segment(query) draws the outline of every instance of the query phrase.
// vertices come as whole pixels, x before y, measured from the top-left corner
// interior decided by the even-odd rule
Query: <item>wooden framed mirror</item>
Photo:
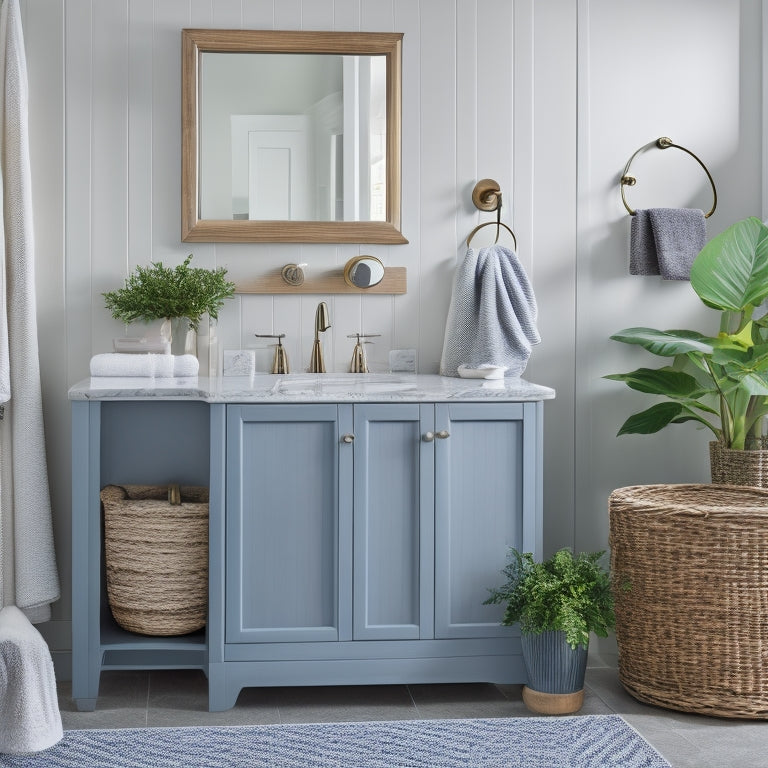
[[[188,242],[268,242],[407,243],[400,230],[401,184],[401,33],[377,33],[186,29],[182,31],[182,240]]]

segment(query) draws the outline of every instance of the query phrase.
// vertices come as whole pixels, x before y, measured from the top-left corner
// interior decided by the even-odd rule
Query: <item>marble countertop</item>
[[[69,400],[197,400],[213,403],[384,402],[498,401],[515,402],[538,401],[555,398],[555,390],[518,378],[496,379],[467,379],[415,374],[307,374],[261,374],[215,378],[159,378],[91,377],[76,384],[69,391]]]

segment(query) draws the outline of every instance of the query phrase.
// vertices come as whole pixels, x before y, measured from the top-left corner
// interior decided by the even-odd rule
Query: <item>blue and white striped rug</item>
[[[67,731],[59,744],[39,754],[24,756],[0,755],[0,767],[14,768],[516,768],[670,768],[668,763],[618,715],[594,715],[576,717],[433,720],[226,727],[157,728]]]

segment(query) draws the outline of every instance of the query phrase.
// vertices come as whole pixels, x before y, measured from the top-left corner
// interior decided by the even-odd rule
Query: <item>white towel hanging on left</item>
[[[0,221],[0,255],[5,267],[3,285],[6,311],[0,317],[0,404],[5,403],[5,417],[0,423],[0,605],[16,604],[34,624],[50,619],[50,604],[59,598],[60,588],[55,556],[48,479],[38,352],[35,283],[35,259],[28,129],[28,90],[21,14],[18,0],[3,0],[0,10],[0,129],[4,150],[0,159],[2,207],[5,215]]]
[[[536,324],[537,318],[537,304],[531,283],[515,252],[505,246],[493,245],[475,251],[470,247],[456,272],[446,327],[440,373],[445,376],[458,376],[459,365],[477,369],[487,367],[507,367],[506,377],[519,377],[526,367],[532,348],[540,339]]]

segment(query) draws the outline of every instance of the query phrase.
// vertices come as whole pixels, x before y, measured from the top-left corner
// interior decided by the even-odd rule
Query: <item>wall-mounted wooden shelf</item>
[[[280,268],[271,274],[251,280],[240,281],[236,285],[236,293],[245,294],[382,294],[398,295],[407,293],[406,267],[385,267],[383,281],[372,287],[363,289],[350,286],[345,281],[341,270],[336,270],[313,277],[307,277],[303,284],[296,286],[287,284],[282,278]]]

